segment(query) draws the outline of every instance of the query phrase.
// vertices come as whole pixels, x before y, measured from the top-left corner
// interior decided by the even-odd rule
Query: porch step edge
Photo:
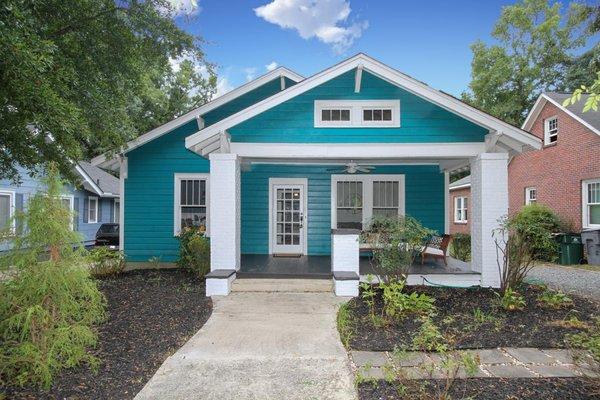
[[[331,279],[271,279],[249,278],[241,278],[235,280],[232,285],[231,292],[278,292],[301,293],[307,293],[316,292],[320,293],[333,291],[333,285]]]

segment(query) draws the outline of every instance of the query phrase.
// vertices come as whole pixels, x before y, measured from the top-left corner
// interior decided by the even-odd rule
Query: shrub
[[[125,261],[123,253],[120,251],[111,250],[106,247],[95,247],[89,252],[90,270],[91,275],[95,277],[102,277],[116,275],[122,273],[125,267]]]
[[[380,286],[383,290],[384,312],[387,317],[392,318],[400,318],[408,314],[428,314],[432,312],[434,308],[433,304],[435,299],[425,294],[418,294],[415,292],[408,294],[403,292],[405,281],[391,281],[387,283],[381,283]]]
[[[374,268],[383,281],[393,280],[397,281],[406,279],[407,274],[417,255],[427,238],[435,232],[422,226],[419,221],[409,216],[387,217],[377,216],[372,219],[369,229],[361,234],[361,241],[376,241],[377,247],[373,252]]]
[[[509,287],[504,292],[500,299],[501,306],[504,310],[511,311],[523,310],[526,305],[526,303],[522,295],[514,291]]]
[[[193,228],[187,227],[183,229],[178,237],[180,244],[180,250],[179,259],[177,263],[179,267],[191,270],[202,278],[210,271],[210,241],[204,236],[204,231],[199,228]]]
[[[554,292],[556,291],[546,290],[542,294],[538,296],[538,303],[543,307],[554,309],[558,309],[567,307],[573,304],[573,300],[564,293],[560,291]]]
[[[450,248],[450,252],[451,256],[459,260],[467,262],[471,260],[471,235],[458,233],[453,236]]]
[[[82,241],[82,237],[70,229],[72,213],[62,205],[61,196],[62,183],[53,164],[45,177],[46,193],[38,193],[29,201],[26,213],[18,213],[17,217],[21,226],[27,226],[27,231],[15,238],[13,250],[0,259],[3,268],[12,268],[11,278],[0,282],[0,378],[3,383],[21,385],[31,383],[49,387],[55,374],[63,368],[73,367],[85,361],[94,367],[98,361],[86,350],[96,344],[97,336],[92,326],[105,318],[105,299],[90,276],[87,256],[83,247],[72,245]]]
[[[559,219],[548,207],[537,204],[532,204],[524,207],[521,211],[511,218],[504,217],[500,221],[500,227],[493,232],[496,243],[498,264],[501,278],[501,288],[503,292],[508,288],[515,288],[521,285],[525,277],[537,260],[541,260],[556,251],[556,243],[552,236],[553,233],[561,230],[561,223]]]

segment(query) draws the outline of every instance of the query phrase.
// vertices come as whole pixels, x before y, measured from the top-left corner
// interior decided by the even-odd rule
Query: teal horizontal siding
[[[308,255],[329,255],[331,251],[331,239],[330,235],[331,223],[331,170],[331,166],[314,166],[260,164],[252,166],[252,170],[242,173],[242,192],[241,209],[242,213],[241,252],[251,254],[268,254],[269,232],[268,226],[269,214],[269,177],[289,178],[308,178]],[[426,226],[439,232],[444,232],[444,177],[437,166],[379,166],[371,172],[377,174],[405,174],[406,213],[418,219]]]
[[[443,142],[476,142],[483,141],[487,130],[440,107],[383,80],[367,72],[363,72],[361,89],[360,93],[354,93],[355,71],[350,71],[233,127],[228,129],[233,141],[242,142],[332,143],[381,143],[392,142],[396,143]],[[314,100],[343,100],[400,99],[401,126],[397,128],[314,128]]]

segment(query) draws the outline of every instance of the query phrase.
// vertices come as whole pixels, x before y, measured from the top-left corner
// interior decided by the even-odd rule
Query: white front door
[[[276,254],[303,254],[305,247],[305,185],[301,184],[272,184],[272,203],[270,207],[273,221],[271,234],[272,248],[272,252]]]

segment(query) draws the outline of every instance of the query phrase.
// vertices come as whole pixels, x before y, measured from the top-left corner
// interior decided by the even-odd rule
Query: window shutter
[[[15,206],[17,214],[19,214],[23,212],[24,200],[23,194],[19,193],[17,193],[15,197]],[[21,217],[19,216],[20,217],[16,219],[16,234],[20,236],[23,232],[23,222]]]
[[[84,202],[83,213],[83,221],[84,223],[88,223],[89,211],[89,201],[88,197],[84,197],[83,202]]]
[[[102,222],[102,204],[103,202],[101,198],[97,198],[96,200],[97,208],[97,222]]]
[[[79,228],[79,217],[80,213],[79,206],[79,199],[78,197],[74,197],[74,201],[73,205],[74,209],[73,216],[73,230],[78,232]]]
[[[114,217],[115,210],[114,203],[114,199],[110,199],[112,200],[109,200],[109,221],[107,222],[114,222],[115,218]]]

